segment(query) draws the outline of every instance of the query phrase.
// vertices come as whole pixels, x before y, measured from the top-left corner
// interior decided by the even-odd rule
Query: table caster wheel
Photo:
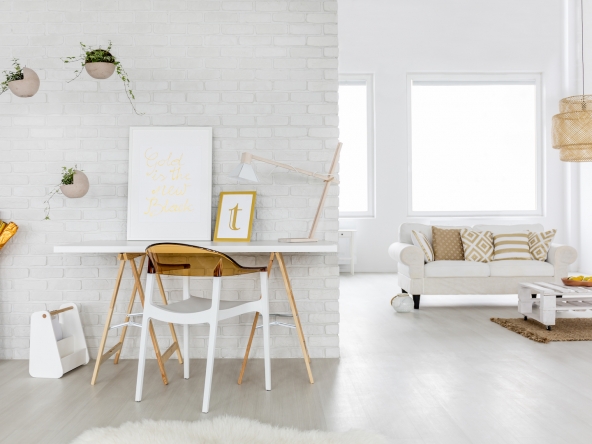
[[[545,327],[547,328],[546,329],[549,331],[553,330],[551,329],[553,328],[549,325]]]
[[[524,321],[527,321],[528,319],[528,317],[526,316],[524,316]]]

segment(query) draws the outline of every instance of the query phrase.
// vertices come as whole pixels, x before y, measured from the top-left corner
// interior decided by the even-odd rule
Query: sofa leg
[[[409,292],[405,291],[407,290],[401,289],[402,293],[408,294],[407,293]]]
[[[420,303],[420,295],[413,295],[414,307],[414,309],[419,309]]]

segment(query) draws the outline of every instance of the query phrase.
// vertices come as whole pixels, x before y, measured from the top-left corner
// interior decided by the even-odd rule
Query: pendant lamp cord
[[[584,17],[583,0],[581,0],[581,48],[582,70],[582,96],[586,95],[585,94],[585,82],[584,49]]]

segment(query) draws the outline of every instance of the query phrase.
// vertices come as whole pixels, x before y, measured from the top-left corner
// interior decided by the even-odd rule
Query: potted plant
[[[38,75],[32,70],[26,67],[22,68],[17,58],[13,58],[13,70],[3,71],[5,77],[4,81],[0,82],[0,95],[9,90],[18,97],[31,97],[36,94],[39,89],[40,83]]]
[[[77,170],[76,164],[74,168],[70,168],[62,167],[62,178],[60,183],[50,192],[49,196],[45,202],[45,220],[49,220],[50,209],[50,201],[56,194],[60,193],[69,198],[80,198],[87,194],[89,187],[89,181],[87,176],[81,170]]]
[[[68,63],[81,62],[81,68],[75,71],[75,76],[70,82],[79,77],[84,68],[90,76],[96,79],[104,79],[109,78],[115,71],[124,84],[124,88],[129,101],[135,113],[139,115],[132,101],[135,97],[130,86],[130,80],[126,72],[121,64],[111,52],[112,44],[110,40],[107,49],[90,47],[80,41],[81,54],[78,56],[67,57],[63,59],[64,63]]]

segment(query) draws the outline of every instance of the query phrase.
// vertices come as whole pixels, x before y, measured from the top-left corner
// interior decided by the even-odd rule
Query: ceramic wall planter
[[[93,62],[91,63],[87,63],[84,65],[86,70],[90,76],[96,79],[106,79],[110,77],[114,73],[115,69],[115,64],[111,63],[103,62]]]
[[[37,74],[31,69],[26,67],[22,69],[23,76],[23,80],[16,80],[8,83],[8,87],[13,94],[19,97],[31,97],[36,94],[39,89],[40,85],[40,80]]]
[[[73,184],[67,185],[61,185],[60,190],[66,197],[73,198],[80,198],[87,194],[89,187],[89,181],[87,176],[81,171],[75,170],[75,173],[73,177]]]

